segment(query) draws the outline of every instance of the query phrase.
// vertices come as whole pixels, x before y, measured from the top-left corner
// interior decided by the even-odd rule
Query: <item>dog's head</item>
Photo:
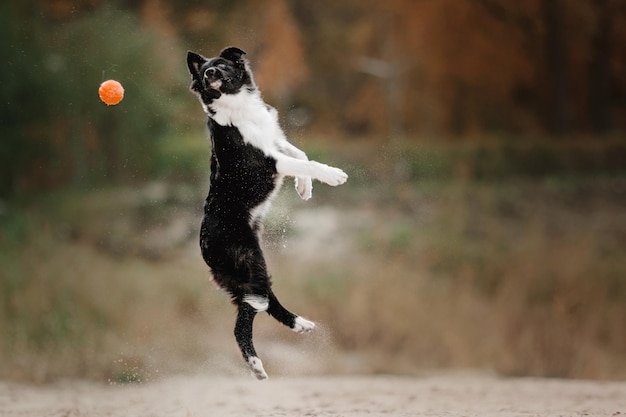
[[[256,88],[252,76],[251,72],[244,57],[245,51],[235,47],[228,47],[221,51],[218,57],[210,58],[206,58],[196,53],[189,51],[187,57],[187,64],[192,77],[192,81],[190,87],[191,91],[198,95],[203,103],[207,105],[213,100],[218,98],[223,94],[235,94],[244,89],[252,90]]]

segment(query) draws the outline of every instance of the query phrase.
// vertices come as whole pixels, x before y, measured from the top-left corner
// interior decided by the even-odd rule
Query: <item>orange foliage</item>
[[[299,0],[274,0],[270,2],[235,0],[227,3],[144,0],[137,7],[145,24],[158,31],[164,38],[182,36],[191,41],[187,48],[212,53],[227,45],[238,45],[249,52],[258,84],[269,100],[281,107],[297,101],[309,105],[315,120],[342,127],[354,134],[369,134],[386,137],[413,132],[465,135],[493,131],[531,132],[535,133],[600,132],[625,128],[623,98],[626,87],[626,48],[626,11],[621,0],[346,0],[339,2],[303,2]],[[45,11],[55,19],[69,19],[71,10],[87,10],[105,2],[101,0],[46,0]]]
[[[308,70],[303,51],[300,32],[288,7],[286,0],[275,0],[263,4],[262,11],[262,18],[263,24],[261,36],[261,51],[255,58],[255,74],[256,80],[263,90],[280,98],[284,98],[290,90],[296,87],[308,78]]]

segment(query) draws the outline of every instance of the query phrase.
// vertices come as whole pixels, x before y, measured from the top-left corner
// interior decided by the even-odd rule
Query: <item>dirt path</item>
[[[112,386],[78,382],[66,382],[39,387],[0,382],[0,416],[31,417],[170,416],[191,417],[210,416],[225,417],[276,416],[478,416],[626,416],[626,382],[602,382],[537,379],[502,379],[490,376],[453,374],[414,378],[392,377],[275,377],[259,383],[251,378],[227,377],[176,377],[138,385]]]

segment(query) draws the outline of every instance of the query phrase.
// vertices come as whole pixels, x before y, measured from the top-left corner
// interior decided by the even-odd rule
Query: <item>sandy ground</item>
[[[441,374],[421,377],[360,376],[314,377],[275,377],[261,383],[251,378],[198,376],[188,377],[173,377],[138,385],[105,385],[75,381],[68,381],[45,386],[28,386],[0,381],[0,416],[38,417],[121,416],[179,416],[183,417],[216,416],[222,417],[237,416],[392,416],[626,416],[626,382],[571,381],[551,379],[505,379],[487,375]]]

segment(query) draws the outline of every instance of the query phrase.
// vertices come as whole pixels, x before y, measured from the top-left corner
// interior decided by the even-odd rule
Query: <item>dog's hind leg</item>
[[[257,379],[262,380],[268,377],[264,369],[262,362],[257,356],[253,343],[253,322],[258,310],[250,303],[244,300],[238,303],[238,313],[234,331],[235,337],[244,359],[252,373]]]
[[[315,328],[315,323],[293,313],[283,307],[273,292],[270,290],[268,295],[269,299],[269,305],[267,312],[278,321],[288,327],[293,331],[299,333],[305,333],[309,332]]]

